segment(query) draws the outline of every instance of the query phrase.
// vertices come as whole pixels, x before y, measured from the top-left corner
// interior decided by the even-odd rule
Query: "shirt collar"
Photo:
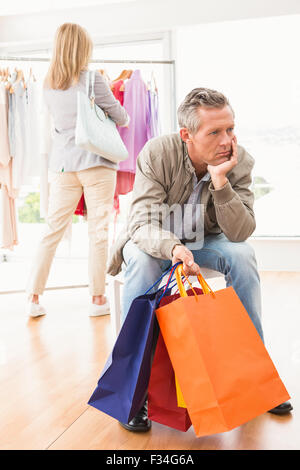
[[[188,152],[186,143],[183,141],[182,140],[183,148],[183,155],[185,166],[188,171],[193,174],[195,173],[195,168],[189,155]],[[210,175],[208,171],[201,179],[201,181],[207,181],[210,179]]]
[[[184,160],[186,168],[190,173],[196,177],[195,170],[195,169],[189,156],[186,143],[183,141],[182,140],[183,144],[184,156]],[[207,170],[207,172],[202,178],[200,181],[208,181],[211,177],[209,172]]]
[[[195,171],[193,174],[193,187],[195,188],[199,186],[204,182],[210,180],[210,175],[208,171],[199,181],[198,181]]]
[[[203,177],[201,180],[202,181],[208,181],[211,177],[209,172],[207,170],[207,172]]]
[[[195,170],[191,160],[188,153],[187,148],[186,142],[182,141],[183,145],[183,150],[184,160],[185,166],[188,171],[193,174]]]

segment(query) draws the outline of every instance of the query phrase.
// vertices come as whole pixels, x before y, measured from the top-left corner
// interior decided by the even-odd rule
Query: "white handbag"
[[[82,148],[105,158],[115,163],[128,159],[128,152],[122,140],[114,122],[99,106],[95,104],[94,84],[95,78],[95,71],[89,72],[88,70],[86,81],[86,93],[79,91],[77,93],[77,116],[75,136],[75,144]],[[91,96],[89,96],[89,91],[90,73],[91,75]]]

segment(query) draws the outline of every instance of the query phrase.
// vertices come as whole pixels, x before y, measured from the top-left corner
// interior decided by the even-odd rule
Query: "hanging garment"
[[[118,194],[121,195],[125,195],[132,190],[135,178],[135,174],[134,173],[126,172],[118,172],[117,177]]]
[[[12,83],[12,93],[9,93],[9,107],[8,130],[11,154],[13,161],[13,187],[18,190],[24,184],[31,184],[30,178],[39,176],[40,159],[39,156],[39,140],[40,136],[38,120],[38,93],[36,81],[30,76],[25,86],[23,81],[14,84]]]
[[[15,197],[12,198],[11,183],[9,187],[1,183],[2,195],[1,214],[1,218],[0,222],[2,226],[1,227],[1,248],[13,250],[14,246],[18,244],[17,226],[17,222],[15,201]],[[6,173],[6,177],[11,181],[12,169],[12,160],[11,158],[9,165],[4,171]],[[0,181],[3,176],[3,170],[0,166]]]
[[[0,181],[2,197],[1,212],[2,212],[0,221],[2,225],[1,230],[1,248],[12,249],[18,243],[16,214],[15,201],[16,193],[12,187],[12,160],[10,154],[8,130],[8,100],[7,91],[4,84],[0,84]]]
[[[116,185],[114,197],[114,209],[117,216],[120,212],[119,195],[124,195],[131,191],[132,191],[134,182],[134,173],[123,171],[118,170],[117,175]],[[120,103],[122,106],[124,103],[124,79],[120,79],[113,82],[112,91],[115,97]],[[118,128],[120,132],[121,128]],[[123,88],[123,90],[120,89]]]
[[[119,209],[119,195],[125,195],[132,191],[134,183],[135,178],[135,174],[130,172],[117,171],[117,179],[115,192],[114,199],[114,207],[115,211],[119,214],[120,210]]]
[[[12,175],[12,183],[14,189],[19,190],[22,184],[24,179],[26,163],[25,164],[26,156],[26,141],[27,143],[26,134],[26,102],[27,98],[26,95],[26,91],[22,82],[18,82],[14,87],[15,101],[15,146],[13,158]]]
[[[26,152],[24,166],[24,183],[27,177],[38,177],[40,173],[39,141],[40,137],[38,118],[38,84],[31,75],[28,81],[25,93],[26,99],[26,120],[25,124],[26,140]]]
[[[138,155],[144,146],[148,139],[147,124],[149,120],[149,105],[147,88],[142,78],[140,70],[135,70],[132,74],[130,79],[124,84],[124,107],[129,115],[130,117],[130,123],[128,128],[123,128],[119,129],[120,134],[126,146],[130,156],[124,161],[119,163],[119,170],[135,173],[136,169],[136,160]]]
[[[79,215],[83,216],[87,215],[87,210],[84,197],[84,195],[83,193],[79,201],[76,209],[74,213],[75,215]]]
[[[3,167],[7,166],[10,160],[10,151],[8,133],[8,110],[7,91],[5,85],[0,83],[0,163]]]
[[[123,107],[124,101],[124,89],[121,90],[124,84],[124,80],[120,79],[112,83],[111,89],[115,97],[120,103]]]
[[[147,128],[147,134],[148,140],[149,140],[160,135],[161,133],[159,117],[159,109],[158,94],[157,92],[150,89],[148,91],[148,98],[149,108]]]
[[[10,151],[10,156],[13,157],[15,153],[15,94],[13,93],[8,93],[8,132]],[[7,82],[11,85],[13,85],[16,80],[17,76],[17,72],[13,72],[9,81]]]

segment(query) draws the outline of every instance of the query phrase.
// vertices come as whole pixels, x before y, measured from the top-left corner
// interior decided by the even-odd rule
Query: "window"
[[[300,237],[300,221],[297,208],[300,197],[300,119],[299,115],[300,95],[300,63],[298,59],[300,34],[300,15],[278,17],[207,24],[194,27],[183,28],[178,31],[178,79],[179,101],[194,87],[202,86],[219,90],[228,97],[235,111],[236,117],[236,132],[238,141],[255,159],[252,188],[255,194],[255,208],[257,227],[254,236]]]

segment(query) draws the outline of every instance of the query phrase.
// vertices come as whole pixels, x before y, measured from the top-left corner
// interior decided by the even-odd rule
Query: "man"
[[[234,130],[234,113],[228,100],[222,93],[207,88],[196,88],[189,93],[178,109],[179,133],[159,137],[148,142],[138,157],[132,203],[127,230],[117,241],[108,269],[109,274],[115,275],[124,268],[123,321],[133,300],[147,290],[171,264],[182,261],[186,275],[198,275],[202,266],[224,273],[227,287],[233,286],[262,339],[260,282],[254,250],[245,240],[252,234],[256,227],[253,209],[254,196],[249,188],[251,184],[251,171],[254,165],[254,160],[243,147],[238,145]],[[147,404],[129,424],[121,424],[127,429],[133,431],[148,431],[152,425],[147,416]],[[292,410],[291,404],[286,402],[271,410],[275,414],[283,414]],[[182,208],[181,218],[170,213],[162,217],[166,207],[175,207]],[[202,226],[198,219],[202,213]],[[178,231],[179,220],[182,225]]]

